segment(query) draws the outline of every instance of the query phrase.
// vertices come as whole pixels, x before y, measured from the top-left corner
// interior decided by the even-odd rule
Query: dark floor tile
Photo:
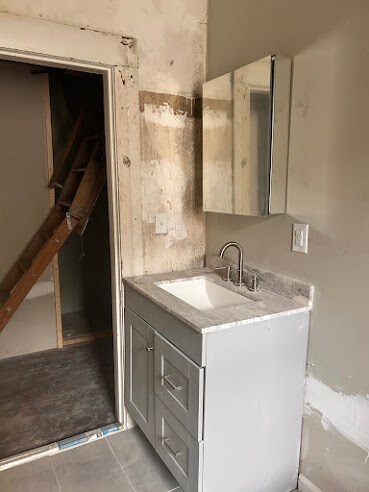
[[[134,428],[108,437],[108,440],[115,454],[132,484],[136,492],[167,492],[174,489],[178,486],[177,482],[160,459],[148,441],[137,426]]]
[[[133,488],[105,439],[99,440],[56,455],[51,458],[62,492],[133,492]]]
[[[48,457],[14,467],[4,471],[0,472],[0,492],[60,492],[50,459]]]

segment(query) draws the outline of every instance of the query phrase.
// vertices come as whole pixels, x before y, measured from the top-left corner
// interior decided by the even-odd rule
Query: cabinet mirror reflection
[[[203,87],[203,202],[205,211],[255,216],[286,213],[286,195],[290,96],[291,60],[278,55],[263,58],[213,80],[206,82]]]

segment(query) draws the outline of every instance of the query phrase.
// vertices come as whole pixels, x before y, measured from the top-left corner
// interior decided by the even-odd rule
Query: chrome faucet
[[[236,283],[239,287],[243,285],[243,251],[242,246],[238,243],[234,241],[230,241],[223,246],[220,251],[219,256],[222,260],[224,257],[225,251],[230,247],[232,246],[237,248],[238,252],[238,279]]]

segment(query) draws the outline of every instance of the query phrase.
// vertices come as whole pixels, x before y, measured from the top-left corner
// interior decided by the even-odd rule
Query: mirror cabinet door
[[[285,211],[290,83],[290,60],[284,58],[285,63],[279,66],[279,57],[269,56],[205,83],[203,91],[203,202],[205,211],[255,216],[265,216],[271,213],[281,213]],[[285,138],[281,146],[278,141]],[[281,77],[277,84],[276,75]]]

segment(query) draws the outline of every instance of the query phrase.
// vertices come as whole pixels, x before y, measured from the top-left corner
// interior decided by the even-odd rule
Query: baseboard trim
[[[304,475],[300,473],[298,481],[298,491],[301,492],[324,492],[320,489]]]

